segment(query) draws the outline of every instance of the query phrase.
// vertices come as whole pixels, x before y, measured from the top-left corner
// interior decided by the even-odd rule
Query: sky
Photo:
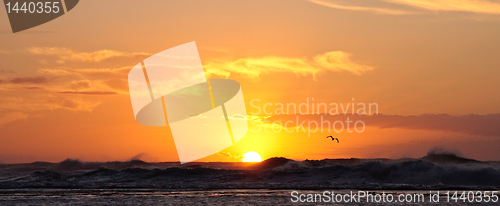
[[[459,152],[463,156],[480,160],[500,160],[500,57],[500,2],[481,0],[438,0],[434,1],[394,0],[347,1],[339,0],[270,0],[234,1],[227,0],[147,1],[130,0],[114,1],[83,0],[70,12],[50,22],[22,32],[12,33],[5,9],[0,9],[0,145],[0,163],[15,163],[39,161],[57,162],[70,158],[85,161],[127,161],[134,158],[149,161],[179,161],[173,139],[166,127],[149,127],[138,124],[135,120],[128,91],[127,76],[132,67],[151,55],[188,42],[196,42],[205,73],[210,78],[225,78],[239,81],[245,100],[251,130],[237,144],[198,161],[239,161],[247,151],[256,151],[263,159],[278,156],[300,160],[334,158],[388,158],[423,157],[431,148],[440,147]],[[269,102],[268,111],[276,111],[280,104],[299,104],[307,102],[344,105],[377,103],[378,115],[324,115],[324,118],[362,120],[366,126],[362,132],[320,130],[322,126],[305,129],[320,129],[314,133],[300,131],[288,132],[276,129],[272,121],[284,122],[298,118],[319,121],[322,117],[316,113],[279,115],[277,111],[270,115],[257,112]],[[329,134],[339,138],[340,144],[326,139]]]

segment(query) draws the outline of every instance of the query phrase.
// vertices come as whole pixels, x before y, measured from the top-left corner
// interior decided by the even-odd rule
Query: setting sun
[[[252,151],[245,153],[243,156],[242,162],[261,162],[261,157],[258,153]]]

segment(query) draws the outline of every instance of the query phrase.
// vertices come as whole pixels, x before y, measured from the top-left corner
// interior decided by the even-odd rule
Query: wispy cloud
[[[33,77],[16,77],[4,79],[0,79],[0,84],[5,84],[24,85],[43,84],[46,84],[50,82],[52,80],[44,76],[35,76]]]
[[[28,118],[28,115],[24,113],[20,112],[11,112],[1,116],[0,117],[0,125],[3,125],[17,120],[26,119]]]
[[[336,9],[365,12],[388,15],[402,15],[420,13],[423,12],[413,11],[412,8],[434,11],[452,11],[469,12],[491,14],[500,14],[500,2],[485,0],[390,0],[368,1],[355,1],[359,4],[365,4],[362,6],[352,5],[352,2],[339,0],[307,0],[308,1],[320,5]],[[393,7],[398,5],[401,6],[410,6],[410,7],[398,9],[386,8],[389,6]],[[374,3],[380,6],[373,6]]]
[[[44,89],[44,87],[23,87],[24,89],[33,90],[40,89]]]
[[[348,118],[353,121],[363,121],[367,127],[386,128],[398,128],[412,130],[424,130],[461,133],[465,134],[487,136],[500,136],[500,114],[477,115],[473,114],[469,115],[456,116],[445,114],[434,114],[412,115],[405,116],[403,115],[385,115],[381,114],[368,116],[366,115],[303,115],[297,114],[297,115],[277,115],[267,118],[268,122],[280,121],[282,123],[289,121],[295,121],[298,115],[300,116],[300,121],[315,121],[319,123],[323,121],[328,121],[332,123],[336,121],[344,121]]]
[[[258,79],[260,75],[273,72],[292,73],[299,75],[310,75],[315,76],[318,72],[325,71],[346,71],[358,75],[373,69],[373,67],[355,63],[350,60],[350,54],[340,51],[333,51],[314,57],[312,60],[304,58],[271,57],[253,58],[244,58],[233,61],[211,61],[203,65],[209,75],[213,74],[226,77],[234,73],[243,75],[252,79]]]
[[[56,77],[60,80],[61,84],[53,87],[55,90],[67,92],[71,91],[74,94],[86,94],[81,92],[87,92],[90,94],[98,94],[94,91],[107,92],[102,94],[112,94],[110,92],[114,92],[113,94],[128,94],[128,90],[127,75],[131,68],[132,67],[122,67],[118,68],[95,68],[73,69],[66,68],[56,69],[41,69],[37,72],[41,74]]]
[[[242,162],[240,161],[244,158],[241,156],[232,154],[228,152],[227,152],[219,151],[221,152],[217,152],[216,154],[224,157],[232,159],[232,160],[238,162]]]
[[[50,81],[48,78],[41,76],[38,76],[34,77],[16,77],[9,80],[8,82],[14,84],[45,84],[49,82]]]
[[[90,112],[101,103],[101,100],[90,97],[83,97],[90,95],[107,95],[118,94],[113,91],[101,91],[97,90],[87,91],[64,91],[63,89],[69,87],[66,85],[60,85],[55,83],[43,84],[43,87],[37,85],[35,86],[29,86],[35,83],[45,82],[44,80],[20,78],[14,78],[13,80],[16,84],[5,81],[3,84],[0,99],[0,125],[5,124],[22,119],[26,119],[30,117],[42,115],[44,111],[62,110],[66,110],[78,112],[81,111]]]
[[[373,70],[373,67],[367,66],[352,62],[350,59],[351,54],[339,51],[334,51],[313,57],[316,64],[323,68],[325,68],[331,71],[347,71],[359,75],[367,71]]]
[[[496,1],[496,2],[492,1],[482,0],[431,0],[433,1],[425,0],[386,0],[384,1],[395,3],[408,5],[434,11],[459,11],[480,13],[495,14],[500,14],[500,2]]]
[[[70,91],[64,91],[62,92],[57,92],[61,94],[66,94],[83,95],[113,95],[118,94],[117,92],[107,91],[88,91],[84,92]]]
[[[253,79],[257,79],[262,74],[273,72],[282,72],[293,73],[303,75],[313,75],[320,71],[320,69],[312,65],[305,59],[292,58],[274,57],[265,57],[261,58],[251,58],[239,59],[235,61],[228,61],[210,62],[203,66],[209,74],[211,73],[223,76],[228,76],[233,73],[241,74]]]
[[[30,54],[43,58],[39,62],[42,68],[38,69],[38,75],[32,76],[24,76],[20,73],[6,68],[0,70],[0,93],[0,125],[22,119],[38,116],[43,116],[44,112],[54,110],[81,111],[92,112],[103,100],[97,96],[124,94],[128,94],[127,74],[131,68],[130,63],[150,55],[142,52],[127,53],[110,50],[103,50],[88,52],[81,52],[73,49],[54,47],[33,47],[22,51],[22,55]]]
[[[342,5],[331,1],[323,0],[307,0],[309,1],[316,4],[332,8],[345,10],[358,11],[370,12],[379,14],[392,15],[397,15],[412,14],[413,12],[401,10],[391,9],[386,8],[370,7],[353,6],[349,5]]]
[[[100,102],[84,100],[84,99],[74,97],[72,98],[66,98],[61,96],[46,94],[39,95],[27,97],[8,97],[0,98],[0,110],[15,111],[23,112],[23,113],[27,112],[47,110],[51,110],[62,109],[74,111],[91,111],[100,104]]]
[[[91,77],[99,79],[108,78],[112,78],[121,77],[125,78],[132,67],[130,66],[126,66],[128,67],[110,68],[71,68],[49,69],[39,69],[38,72],[42,74],[48,74],[58,76],[72,76]]]
[[[32,47],[28,48],[28,52],[39,55],[54,56],[61,60],[66,61],[89,62],[97,62],[112,58],[119,57],[128,57],[145,56],[149,56],[150,54],[142,52],[134,53],[128,53],[111,50],[101,50],[93,52],[79,52],[72,49],[67,48],[53,47]]]

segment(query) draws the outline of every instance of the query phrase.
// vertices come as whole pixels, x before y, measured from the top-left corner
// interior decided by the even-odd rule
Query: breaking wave
[[[272,158],[260,163],[191,163],[183,165],[176,163],[149,163],[138,160],[133,160],[126,162],[89,163],[69,159],[58,163],[37,162],[28,164],[0,165],[0,188],[4,189],[21,188],[157,188],[181,190],[186,189],[232,189],[236,188],[247,189],[323,189],[347,188],[362,189],[438,189],[465,188],[469,189],[500,188],[500,164],[496,162],[483,162],[459,157],[454,154],[429,152],[424,158],[395,160],[383,159],[332,159],[296,161],[284,158]]]

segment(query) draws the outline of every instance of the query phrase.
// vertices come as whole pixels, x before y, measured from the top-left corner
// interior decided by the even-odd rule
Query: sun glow
[[[261,162],[261,157],[258,153],[252,151],[245,153],[243,156],[242,162]]]

